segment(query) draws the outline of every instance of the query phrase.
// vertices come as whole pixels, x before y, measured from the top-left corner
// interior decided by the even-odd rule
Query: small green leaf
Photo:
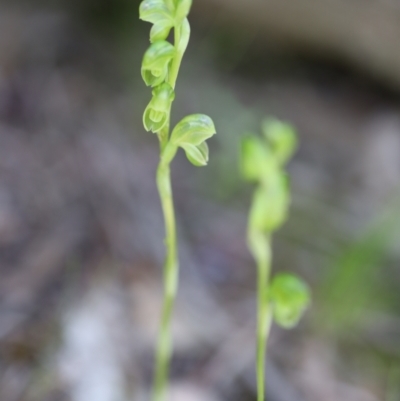
[[[199,146],[201,144],[206,140],[213,136],[216,132],[214,124],[211,118],[205,115],[201,114],[193,114],[195,115],[190,115],[182,119],[175,127],[171,135],[171,142],[178,146],[189,145]]]
[[[261,177],[268,176],[271,171],[275,170],[275,162],[270,151],[268,149],[264,142],[254,135],[249,135],[241,140],[240,159],[240,165],[242,174],[245,179],[251,181],[256,181],[261,180]]]
[[[167,124],[170,112],[171,104],[175,96],[174,91],[168,83],[164,83],[156,88],[152,91],[153,96],[150,102],[146,108],[143,117],[143,123],[146,130],[155,133],[160,131]]]
[[[266,119],[263,123],[263,131],[266,138],[278,161],[281,165],[285,164],[290,158],[296,150],[298,141],[294,128],[290,125],[281,121],[273,119]]]
[[[164,2],[163,0],[145,0],[140,4],[139,11],[140,18],[144,21],[152,23],[157,24],[161,22],[170,21],[173,26],[174,21],[173,16],[171,12]]]
[[[157,41],[164,40],[167,38],[173,25],[172,25],[170,21],[164,20],[166,21],[161,21],[154,24],[150,32],[150,41],[153,43]]]
[[[310,292],[308,287],[302,280],[291,274],[278,274],[273,280],[271,286],[269,295],[271,302],[272,300],[275,321],[281,326],[285,328],[291,328],[297,325],[310,303]]]
[[[146,85],[154,87],[159,85],[164,82],[167,77],[169,65],[175,54],[175,47],[170,43],[161,39],[152,44],[146,52],[143,59],[141,72]]]
[[[194,165],[199,167],[202,166],[206,166],[208,162],[209,156],[209,151],[208,146],[205,141],[199,145],[194,145],[186,143],[186,144],[181,145],[181,146],[185,151],[187,157],[190,162]]]
[[[181,21],[188,16],[189,13],[192,5],[192,0],[175,0],[175,18],[177,22]]]

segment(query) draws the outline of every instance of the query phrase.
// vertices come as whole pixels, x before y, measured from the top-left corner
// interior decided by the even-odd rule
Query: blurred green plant
[[[262,126],[264,138],[253,135],[246,136],[241,142],[241,169],[243,177],[247,180],[259,184],[254,194],[248,222],[248,244],[250,251],[257,263],[258,273],[257,354],[256,368],[257,372],[257,387],[258,401],[263,401],[265,396],[265,358],[267,343],[271,326],[273,319],[279,325],[285,328],[292,328],[298,323],[310,302],[309,290],[306,284],[294,275],[284,273],[278,274],[270,281],[270,274],[272,258],[271,239],[273,232],[280,228],[287,218],[290,201],[290,194],[287,174],[283,168],[293,154],[297,146],[297,138],[293,129],[290,125],[273,119],[266,119]]]
[[[399,199],[397,194],[393,199],[383,205],[382,211],[369,222],[356,239],[343,247],[326,274],[318,292],[318,315],[316,319],[320,328],[328,329],[337,335],[341,332],[353,331],[369,314],[381,311],[398,313],[399,293],[396,287],[397,283],[392,277],[388,270],[388,259],[392,253],[391,249],[398,250],[398,241],[400,234],[400,229]]]
[[[189,161],[196,166],[204,166],[208,164],[209,152],[206,140],[213,136],[216,132],[213,121],[206,115],[196,114],[185,117],[177,124],[170,135],[170,119],[172,103],[175,97],[175,87],[182,59],[190,39],[190,26],[187,18],[192,4],[192,0],[144,0],[140,5],[139,11],[141,19],[153,24],[150,34],[151,45],[144,55],[141,71],[144,82],[153,89],[152,98],[143,115],[143,123],[146,130],[157,134],[160,144],[160,161],[157,171],[157,184],[164,216],[166,231],[166,256],[164,268],[164,297],[161,324],[156,352],[155,373],[152,401],[161,401],[165,399],[172,348],[171,329],[171,317],[178,285],[179,266],[177,252],[176,227],[170,173],[170,165],[180,147],[184,150]],[[174,30],[174,44],[166,41],[172,29]]]

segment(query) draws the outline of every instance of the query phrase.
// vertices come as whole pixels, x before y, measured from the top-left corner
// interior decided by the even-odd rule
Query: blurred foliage
[[[398,291],[394,289],[390,290],[387,285],[389,276],[388,260],[394,241],[398,241],[400,234],[400,204],[396,201],[385,207],[383,213],[356,239],[354,244],[345,245],[347,249],[343,251],[329,270],[325,283],[319,291],[319,301],[322,310],[319,323],[323,323],[336,330],[342,331],[359,324],[361,320],[371,314],[391,310],[399,312],[398,306],[400,305]],[[399,285],[394,281],[393,285]]]

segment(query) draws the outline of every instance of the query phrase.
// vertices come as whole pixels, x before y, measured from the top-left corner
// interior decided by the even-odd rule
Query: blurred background
[[[246,223],[252,188],[240,180],[237,165],[238,141],[245,132],[258,132],[263,116],[273,116],[293,124],[299,132],[300,148],[289,167],[294,193],[290,219],[274,239],[274,271],[291,271],[303,277],[313,289],[313,304],[297,329],[286,331],[273,326],[268,356],[267,401],[400,401],[400,13],[400,2],[390,0],[196,0],[190,17],[193,35],[181,69],[173,111],[173,122],[190,113],[207,113],[214,119],[219,134],[210,141],[211,160],[207,169],[194,168],[181,153],[173,163],[173,178],[178,222],[181,284],[173,322],[175,350],[171,373],[170,401],[255,401],[254,342],[255,320],[255,268],[245,244]],[[144,131],[140,117],[151,96],[140,77],[141,58],[148,45],[149,24],[138,21],[138,0],[9,0],[0,2],[0,401],[148,401],[162,292],[163,222],[154,179],[158,158],[157,137]]]

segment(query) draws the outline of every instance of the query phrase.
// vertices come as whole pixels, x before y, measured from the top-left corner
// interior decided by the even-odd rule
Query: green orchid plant
[[[150,32],[150,45],[143,58],[141,71],[142,77],[146,85],[152,88],[152,97],[143,115],[143,123],[146,130],[156,134],[160,144],[160,159],[156,179],[163,212],[166,230],[166,255],[164,269],[164,297],[161,322],[156,352],[155,373],[152,401],[161,401],[165,400],[172,349],[171,328],[171,320],[178,284],[179,266],[177,252],[176,226],[170,172],[170,165],[180,147],[184,150],[189,161],[196,166],[206,166],[210,155],[206,140],[212,137],[216,132],[213,121],[208,116],[200,114],[193,114],[182,119],[173,129],[170,134],[170,123],[171,109],[175,96],[175,87],[182,59],[188,45],[190,37],[190,26],[187,18],[192,4],[192,0],[144,0],[140,5],[139,11],[141,20],[154,24]],[[174,31],[174,44],[167,40],[172,30]]]
[[[257,183],[250,212],[248,224],[248,247],[256,262],[258,271],[257,279],[258,283],[257,290],[257,345],[256,360],[257,382],[257,401],[264,401],[265,393],[265,357],[268,339],[273,319],[279,325],[285,328],[292,328],[298,323],[310,302],[310,297],[307,285],[301,280],[293,275],[285,273],[278,274],[271,280],[272,249],[271,248],[272,234],[281,227],[287,218],[290,201],[289,181],[284,167],[297,148],[297,138],[293,128],[289,125],[273,119],[266,119],[263,124],[264,139],[254,135],[247,135],[241,142],[241,169],[243,177],[249,181]]]

